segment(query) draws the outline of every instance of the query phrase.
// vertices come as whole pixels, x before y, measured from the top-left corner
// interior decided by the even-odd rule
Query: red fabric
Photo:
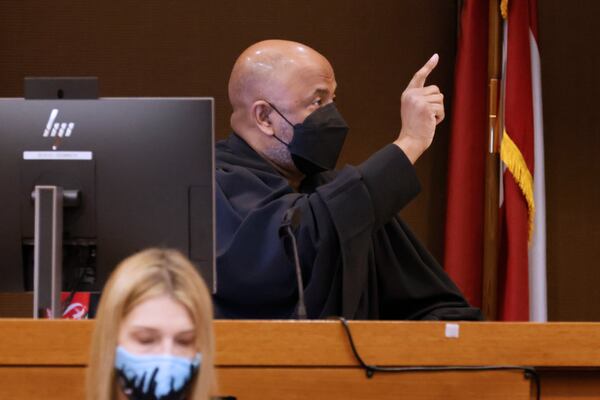
[[[61,301],[64,307],[63,319],[74,319],[78,320],[83,319],[87,319],[88,317],[90,305],[90,299],[91,295],[90,292],[77,292],[72,295],[70,292],[61,292]],[[69,300],[68,304],[65,303]]]
[[[507,58],[505,82],[506,87],[505,108],[505,130],[519,149],[524,158],[530,173],[534,175],[534,145],[533,112],[530,49],[530,3],[526,0],[511,0],[509,4],[508,17]],[[528,208],[524,195],[508,169],[504,174],[504,199],[503,212],[506,244],[505,288],[501,298],[500,319],[505,320],[529,320],[528,251],[528,241],[529,229]]]
[[[536,42],[539,43],[538,36],[538,29],[537,6],[537,0],[529,0],[529,22],[531,31],[534,36]]]
[[[449,157],[448,186],[448,197],[445,239],[445,268],[463,292],[470,303],[476,306],[481,306],[481,291],[483,248],[484,187],[487,120],[487,59],[488,37],[488,2],[479,0],[466,0],[461,11],[460,25],[455,74],[455,84],[453,101]]]

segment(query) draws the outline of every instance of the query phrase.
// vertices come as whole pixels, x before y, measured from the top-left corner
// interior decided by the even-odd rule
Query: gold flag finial
[[[501,0],[500,7],[501,14],[504,19],[507,19],[508,15],[508,0]]]

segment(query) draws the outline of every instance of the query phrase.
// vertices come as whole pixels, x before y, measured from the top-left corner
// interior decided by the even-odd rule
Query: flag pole
[[[499,105],[501,78],[502,27],[498,0],[489,0],[488,59],[488,95],[488,144],[486,152],[485,194],[484,215],[484,237],[482,287],[482,304],[483,312],[488,320],[497,320],[498,310],[498,262],[500,241],[499,236],[499,201],[500,159],[499,151],[500,130]]]

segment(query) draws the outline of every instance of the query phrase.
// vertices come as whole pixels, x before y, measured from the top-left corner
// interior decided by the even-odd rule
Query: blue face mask
[[[177,400],[184,399],[188,388],[193,378],[201,366],[201,353],[197,353],[193,359],[169,355],[135,355],[128,352],[122,347],[118,346],[116,351],[115,366],[118,381],[124,394],[131,400]]]

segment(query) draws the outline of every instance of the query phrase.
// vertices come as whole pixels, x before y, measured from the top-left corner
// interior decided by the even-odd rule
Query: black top
[[[216,149],[217,266],[218,290],[214,298],[217,318],[293,318],[298,297],[294,266],[278,233],[285,212],[295,206],[301,211],[301,223],[296,233],[304,282],[306,307],[309,318],[322,318],[335,315],[356,319],[482,319],[479,310],[469,306],[459,291],[440,266],[396,215],[419,192],[420,186],[413,167],[402,151],[393,143],[383,148],[357,167],[347,166],[339,171],[332,171],[305,178],[298,192],[294,191],[283,177],[236,134],[231,134],[228,139],[218,143]]]

